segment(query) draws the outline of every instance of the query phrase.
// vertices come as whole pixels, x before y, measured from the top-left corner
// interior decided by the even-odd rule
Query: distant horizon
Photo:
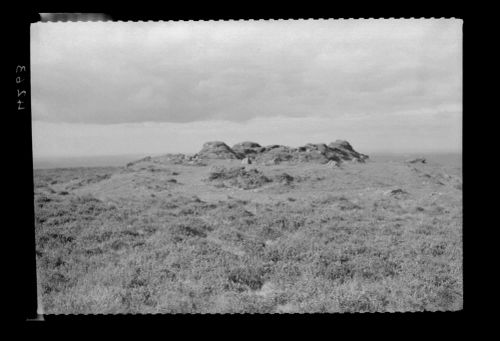
[[[82,156],[35,157],[33,157],[33,169],[40,169],[69,168],[78,167],[118,167],[123,166],[129,162],[135,161],[141,158],[149,156],[154,157],[170,153],[141,153],[137,154],[104,155]],[[385,157],[394,158],[401,158],[421,156],[424,157],[443,157],[445,156],[454,158],[463,156],[461,151],[457,152],[434,151],[430,152],[379,152],[365,153],[362,151],[356,150],[367,155],[372,159],[384,159]],[[195,154],[193,153],[182,153],[185,154]]]

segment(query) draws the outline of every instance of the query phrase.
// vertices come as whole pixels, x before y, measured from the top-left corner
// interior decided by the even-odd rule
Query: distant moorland
[[[195,155],[171,154],[153,157],[142,157],[100,167],[68,167],[34,170],[34,192],[37,265],[44,313],[248,313],[417,311],[458,310],[463,307],[462,254],[462,174],[460,155],[423,155],[424,159],[415,159],[415,155],[365,155],[357,152],[344,140],[328,144],[311,144],[296,148],[275,145],[263,147],[256,143],[246,142],[231,147],[216,141],[207,144]]]

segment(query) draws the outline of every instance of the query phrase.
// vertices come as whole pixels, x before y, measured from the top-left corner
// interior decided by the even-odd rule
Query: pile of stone
[[[247,141],[235,144],[232,148],[221,141],[216,141],[206,142],[198,153],[190,156],[183,154],[168,154],[158,157],[145,159],[138,161],[138,163],[149,162],[202,166],[207,165],[207,161],[215,159],[222,160],[241,160],[242,164],[247,165],[251,164],[276,165],[283,162],[294,163],[303,163],[308,162],[326,164],[330,167],[337,166],[344,161],[359,162],[365,162],[368,156],[357,152],[353,148],[347,141],[338,140],[327,145],[323,143],[309,143],[303,146],[295,148],[282,145],[276,145],[262,146],[255,142]],[[130,163],[129,167],[136,163]]]
[[[261,146],[257,143],[253,142],[245,142],[239,143],[233,146],[232,150],[236,153],[238,157],[244,160],[243,164],[249,164],[255,161],[256,163],[270,165],[278,164],[284,162],[300,163],[309,162],[328,164],[329,162],[333,165],[338,166],[342,161],[364,162],[369,156],[356,152],[348,141],[338,140],[327,145],[323,143],[316,143],[318,144],[309,143],[303,146],[296,148],[280,145]]]
[[[278,164],[282,162],[292,162],[296,163],[305,162],[314,162],[327,164],[328,162],[333,161],[337,164],[343,161],[347,161],[364,162],[369,156],[356,152],[348,141],[338,140],[327,145],[323,143],[309,143],[304,146],[296,148],[280,145],[276,145],[262,146],[255,142],[248,141],[235,144],[232,148],[220,141],[208,142],[204,144],[202,150],[195,156],[201,159],[241,159],[243,164],[250,164],[254,162],[261,164]]]

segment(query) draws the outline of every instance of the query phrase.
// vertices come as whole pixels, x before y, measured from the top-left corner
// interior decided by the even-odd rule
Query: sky
[[[254,141],[263,145],[278,144],[297,146],[307,143],[327,143],[340,139],[348,140],[359,152],[461,152],[462,134],[462,21],[445,19],[364,20],[317,20],[141,22],[49,22],[31,24],[32,131],[34,157],[54,157],[133,154],[192,153],[199,151],[204,142],[216,140],[232,144],[243,141]]]

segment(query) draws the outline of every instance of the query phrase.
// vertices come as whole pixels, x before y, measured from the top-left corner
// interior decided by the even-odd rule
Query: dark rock
[[[359,162],[363,162],[370,157],[368,155],[362,154],[355,151],[350,143],[344,140],[337,140],[329,144],[328,146],[332,152],[338,155],[340,159],[344,160],[349,161],[355,160]]]
[[[388,192],[389,195],[396,196],[401,195],[405,195],[409,194],[409,193],[402,189],[398,188],[399,189],[395,189]]]
[[[407,160],[407,163],[413,164],[417,163],[421,163],[425,164],[426,163],[426,159],[424,158],[414,158],[416,159]]]

